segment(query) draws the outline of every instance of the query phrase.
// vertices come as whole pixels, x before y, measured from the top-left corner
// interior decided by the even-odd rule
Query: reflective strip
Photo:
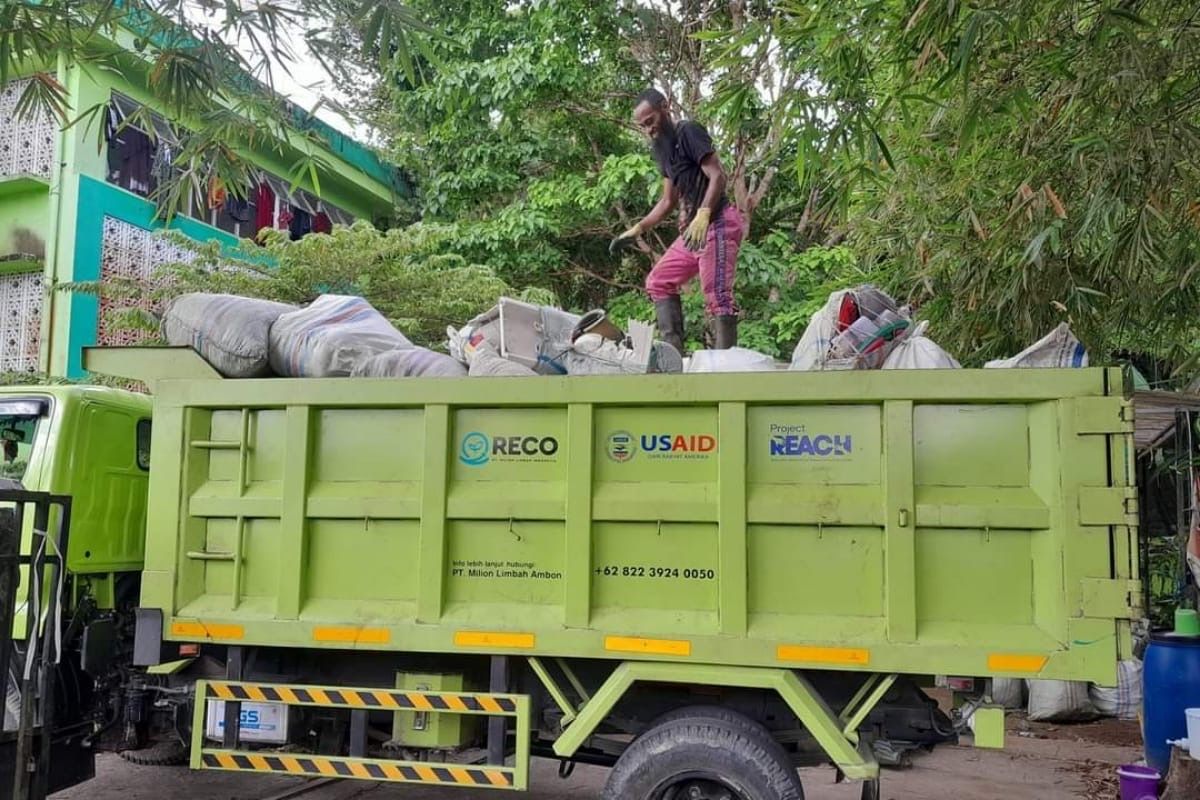
[[[383,707],[398,708],[399,704],[390,692],[375,692],[375,696],[379,700],[379,704]]]
[[[535,646],[536,638],[533,633],[484,632],[472,631],[457,631],[454,636],[454,642],[455,646],[472,647],[485,647],[509,649],[530,649]]]
[[[253,686],[243,687],[248,695],[250,700],[258,702],[267,702],[268,699],[260,688]]]
[[[777,649],[777,659],[784,661],[790,661],[863,665],[868,665],[870,658],[869,650],[861,648],[846,648],[791,645],[780,645]]]
[[[356,759],[341,757],[265,755],[260,753],[219,751],[201,751],[200,768],[234,771],[280,773],[402,782],[512,788],[514,781],[514,770],[505,768],[450,764],[433,764],[396,762],[380,759]]]
[[[236,624],[225,624],[175,621],[171,623],[170,631],[172,636],[206,639],[216,639],[239,640],[244,638],[244,627]]]
[[[605,640],[605,649],[611,651],[642,653],[662,655],[687,656],[691,655],[691,642],[686,640],[674,640],[633,637],[607,636]]]
[[[357,689],[333,687],[290,686],[222,681],[209,681],[206,685],[207,698],[229,701],[277,703],[285,704],[374,709],[408,709],[422,711],[462,713],[484,713],[514,715],[517,711],[516,701],[511,697],[501,695],[370,689]]]
[[[219,698],[223,700],[234,700],[236,699],[229,687],[223,684],[210,684],[209,688]]]
[[[382,628],[330,627],[315,627],[312,632],[312,637],[316,642],[354,644],[387,644],[390,639],[390,631]]]
[[[1041,671],[1048,660],[1048,656],[1042,655],[993,653],[988,655],[987,662],[988,671],[999,672],[1024,672],[1035,673]]]

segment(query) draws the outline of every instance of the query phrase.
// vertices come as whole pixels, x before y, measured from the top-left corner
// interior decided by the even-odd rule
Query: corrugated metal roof
[[[1140,452],[1152,449],[1161,445],[1173,432],[1176,421],[1176,412],[1180,410],[1200,411],[1200,394],[1151,390],[1134,391],[1135,419],[1135,448]]]

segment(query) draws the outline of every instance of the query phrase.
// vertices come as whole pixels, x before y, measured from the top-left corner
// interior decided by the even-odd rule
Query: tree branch
[[[575,274],[582,274],[604,283],[607,285],[627,290],[640,291],[643,287],[625,283],[607,277],[583,266],[573,261],[569,261],[570,270],[561,270],[555,273],[556,275]]]

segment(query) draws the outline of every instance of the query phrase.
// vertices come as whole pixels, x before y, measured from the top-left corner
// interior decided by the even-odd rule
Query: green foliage
[[[1152,537],[1147,542],[1148,549],[1147,560],[1149,568],[1148,573],[1144,577],[1148,587],[1149,605],[1146,610],[1153,630],[1174,629],[1174,610],[1184,605],[1179,579],[1185,567],[1181,561],[1181,550],[1175,537]]]
[[[1193,278],[1200,253],[1200,176],[1194,155],[1200,142],[1200,33],[1193,4],[1162,0],[1082,2],[1078,0],[1018,0],[1001,8],[969,3],[903,3],[892,0],[802,3],[780,28],[781,46],[805,60],[822,92],[816,115],[800,113],[798,119],[824,128],[816,160],[805,159],[804,169],[815,168],[853,248],[869,264],[886,264],[886,283],[904,298],[923,305],[940,342],[969,365],[1014,352],[1067,318],[1099,363],[1125,347],[1179,362],[1195,351],[1200,289]]]
[[[487,264],[493,278],[519,291],[537,287],[573,310],[606,306],[616,319],[653,316],[641,289],[646,272],[673,236],[666,224],[618,259],[607,254],[608,239],[643,215],[658,191],[658,175],[629,120],[631,98],[648,84],[663,87],[680,112],[710,126],[728,171],[733,200],[753,218],[737,281],[742,343],[784,357],[830,289],[874,279],[932,320],[935,339],[967,365],[1016,352],[1066,318],[1100,364],[1131,350],[1174,368],[1199,363],[1200,168],[1200,33],[1193,4],[1162,0],[1016,0],[1006,5],[875,0],[815,0],[657,4],[635,2],[440,0],[370,3],[353,0],[291,0],[272,4],[212,4],[211,13],[225,22],[189,41],[168,36],[165,21],[142,41],[152,83],[200,123],[187,147],[185,179],[200,187],[212,175],[238,172],[237,144],[247,136],[277,137],[283,115],[272,97],[225,80],[231,62],[250,69],[280,53],[282,18],[330,20],[305,41],[337,75],[356,74],[355,108],[375,124],[392,157],[416,179],[418,228],[400,237],[422,239],[418,264]],[[115,25],[114,3],[0,2],[0,69],[47,60],[61,43],[84,54],[90,37]],[[332,281],[389,296],[376,277],[352,277],[332,259],[317,259]],[[455,302],[430,284],[434,304],[461,321],[495,298]],[[123,3],[155,20],[179,21],[180,1]],[[684,300],[693,346],[702,342],[702,302],[693,289]],[[29,104],[55,105],[53,79],[31,83]],[[253,57],[236,54],[226,40],[259,34]],[[398,302],[387,312],[398,320],[418,319]],[[296,174],[313,171],[314,163],[301,158]]]
[[[639,68],[626,54],[626,37],[631,34],[628,3],[594,4],[574,0],[506,5],[488,2],[415,0],[411,5],[446,35],[433,46],[436,62],[422,64],[423,83],[415,85],[399,75],[381,86],[376,123],[389,139],[392,157],[416,179],[421,216],[453,230],[447,246],[469,260],[490,264],[510,285],[547,287],[568,306],[602,305],[615,284],[637,285],[641,280],[614,276],[606,245],[611,233],[643,213],[658,180],[644,145],[628,133],[629,98],[644,86]]]
[[[292,242],[284,231],[268,230],[262,247],[245,240],[234,251],[223,251],[217,243],[198,245],[175,233],[170,238],[195,252],[192,263],[167,265],[148,281],[128,280],[63,286],[63,290],[105,294],[123,304],[113,323],[121,328],[151,332],[157,329],[157,318],[146,309],[160,309],[173,297],[190,292],[227,293],[304,305],[323,293],[360,294],[415,343],[433,347],[443,346],[447,325],[458,325],[494,304],[497,297],[510,292],[506,284],[487,267],[467,263],[462,257],[444,252],[447,232],[437,226],[417,225],[382,233],[363,221],[349,227],[336,226],[331,234],[314,234]]]

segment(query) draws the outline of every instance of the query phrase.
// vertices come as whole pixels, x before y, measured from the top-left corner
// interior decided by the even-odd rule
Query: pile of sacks
[[[627,333],[616,328],[601,309],[580,315],[506,298],[462,327],[447,327],[446,354],[415,345],[364,299],[356,296],[324,295],[305,307],[230,295],[194,293],[178,297],[168,306],[162,321],[162,335],[171,345],[192,347],[224,377],[434,377],[569,375],[771,371],[785,367],[768,355],[744,348],[697,351],[687,361],[670,345],[654,339],[654,327],[630,320]],[[832,293],[824,306],[813,316],[793,354],[790,370],[960,368],[958,361],[926,336],[928,322],[914,322],[910,310],[870,284]],[[1080,367],[1088,364],[1084,348],[1064,322],[1047,336],[1012,358],[989,362],[986,367]]]
[[[303,309],[275,302],[235,296],[196,293],[179,296],[166,308],[161,325],[162,335],[170,345],[192,347],[225,378],[290,377],[328,377],[404,375],[466,375],[466,368],[447,356],[416,346],[362,298],[325,294]]]
[[[168,345],[192,347],[225,378],[292,377],[437,377],[680,372],[683,360],[670,345],[653,341],[653,327],[632,323],[629,336],[611,324],[602,310],[581,317],[557,309],[501,298],[499,304],[460,329],[448,328],[448,355],[415,345],[362,297],[324,294],[305,308],[275,302],[230,295],[196,293],[179,296],[166,308],[160,329]]]

